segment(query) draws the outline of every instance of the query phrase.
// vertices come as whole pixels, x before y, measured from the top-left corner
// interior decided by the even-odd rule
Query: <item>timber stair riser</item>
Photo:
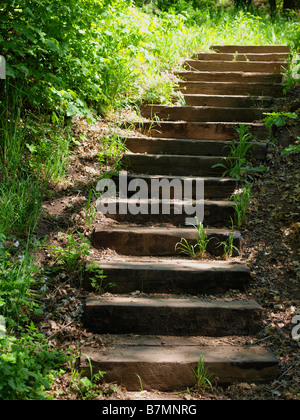
[[[270,83],[249,83],[219,82],[201,82],[191,81],[187,82],[182,81],[178,82],[179,87],[176,89],[184,94],[197,94],[220,95],[241,95],[262,96],[271,96],[278,97],[282,95],[283,91],[283,85],[278,83],[274,84]]]
[[[263,117],[263,113],[267,111],[259,108],[232,108],[196,107],[170,107],[148,106],[142,110],[142,116],[146,118],[152,118],[156,116],[161,119],[173,121],[179,120],[190,121],[204,122],[208,121],[213,122],[231,122],[237,121],[250,122],[262,119]]]
[[[120,296],[115,298],[88,298],[86,304],[84,315],[84,327],[97,334],[128,334],[186,336],[193,336],[197,335],[213,337],[241,335],[253,335],[259,332],[261,325],[262,308],[253,301],[215,302],[202,302],[185,299],[159,299],[129,298]]]
[[[99,249],[108,248],[114,250],[121,255],[142,256],[178,256],[179,252],[176,249],[176,244],[184,238],[189,241],[192,245],[196,245],[197,231],[193,228],[148,228],[144,227],[128,229],[117,227],[108,229],[102,228],[98,228],[94,230],[92,239],[94,247]],[[207,248],[207,252],[216,256],[220,256],[224,254],[224,249],[220,244],[228,239],[229,235],[233,236],[233,244],[237,249],[241,249],[241,234],[236,231],[232,232],[227,229],[205,229],[209,242]]]
[[[175,176],[144,175],[135,173],[131,174],[126,174],[127,178],[126,183],[127,197],[130,197],[135,194],[135,191],[129,191],[129,184],[134,185],[141,180],[146,182],[148,190],[148,198],[151,198],[153,183],[163,185],[164,183],[168,185],[174,182],[180,182],[180,184],[184,186],[184,181],[189,182],[192,186],[192,199],[196,199],[196,182],[204,182],[204,199],[218,200],[223,199],[229,199],[238,187],[238,181],[232,178],[222,178],[210,177],[200,178],[188,176],[187,177]],[[112,179],[115,184],[118,192],[120,188],[120,180],[119,175],[113,175]],[[164,191],[162,187],[159,189],[157,198],[162,199]],[[174,199],[175,190],[172,186],[170,189],[170,199]]]
[[[191,94],[189,95],[185,94],[183,95],[185,102],[185,106],[214,107],[241,108],[249,108],[258,107],[268,108],[271,104],[273,99],[270,97],[255,96],[237,95],[219,95]]]
[[[133,126],[144,135],[151,137],[200,140],[225,141],[231,141],[234,139],[238,139],[238,134],[236,130],[238,123],[236,122],[186,122],[182,121],[176,122],[161,121],[158,123],[156,122],[130,123]],[[251,133],[259,140],[265,141],[269,135],[269,129],[262,123],[244,123],[245,126],[249,127]],[[126,128],[126,124],[124,124],[124,128]]]
[[[195,58],[201,61],[215,61],[215,60],[228,62],[229,61],[246,62],[250,61],[251,62],[267,62],[265,61],[283,63],[287,61],[289,57],[289,54],[283,53],[269,54],[271,53],[265,54],[260,54],[250,53],[244,54],[222,53],[217,54],[209,53],[199,53]]]
[[[211,49],[218,53],[232,53],[237,54],[235,53],[244,54],[250,53],[263,54],[265,55],[270,54],[285,54],[289,55],[290,49],[288,46],[280,45],[261,46],[259,45],[246,46],[242,45],[238,46],[239,45],[212,45]]]
[[[288,68],[287,62],[264,62],[242,61],[210,61],[190,60],[186,60],[186,70],[192,71],[213,72],[243,72],[266,73],[268,74],[273,73],[277,74],[283,71]]]
[[[164,293],[178,294],[187,293],[193,295],[201,293],[221,293],[230,289],[243,290],[248,286],[251,278],[249,269],[243,264],[222,262],[214,263],[189,262],[185,260],[177,260],[166,262],[167,261],[152,262],[99,263],[99,268],[104,270],[106,277],[103,283],[104,288],[113,282],[115,286],[108,289],[113,293],[127,294],[135,292],[138,290],[144,293]],[[84,290],[93,291],[89,277],[86,273],[83,283]]]
[[[174,155],[159,155],[161,154],[154,155],[138,154],[136,153],[132,154],[126,153],[122,160],[123,167],[127,168],[131,168],[132,171],[136,173],[167,175],[178,175],[187,176],[191,174],[202,177],[205,176],[221,176],[224,172],[224,168],[216,167],[213,166],[220,163],[223,161],[221,157]]]
[[[212,72],[190,71],[181,71],[174,74],[179,78],[185,81],[204,82],[217,82],[221,83],[225,82],[236,83],[244,83],[251,84],[255,83],[258,84],[263,83],[270,84],[268,83],[275,84],[273,83],[281,84],[283,80],[282,74],[278,74],[272,73],[271,74],[259,73],[255,74],[243,72]]]
[[[229,155],[232,142],[191,140],[183,139],[165,139],[141,137],[140,138],[135,137],[124,139],[124,143],[129,151],[133,153],[162,154],[206,156],[221,156],[223,157]],[[249,153],[249,157],[263,160],[266,158],[267,150],[267,145],[264,143],[254,145]]]
[[[187,201],[178,200],[140,199],[137,204],[130,199],[113,199],[106,200],[107,206],[115,210],[112,212],[108,211],[105,216],[119,222],[125,222],[138,224],[157,223],[167,223],[176,226],[184,226],[187,218],[196,217],[196,209],[201,205],[194,200],[185,200]],[[231,202],[219,201],[204,201],[204,217],[203,224],[213,226],[230,226],[232,220],[235,216],[235,211]],[[120,207],[124,208],[124,204],[128,209],[138,207],[142,212],[137,214],[127,212],[124,214],[120,214]],[[187,205],[195,210],[195,214],[186,213],[185,211]]]

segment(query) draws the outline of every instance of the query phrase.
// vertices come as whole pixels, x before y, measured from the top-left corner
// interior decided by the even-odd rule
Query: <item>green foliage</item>
[[[77,115],[92,118],[91,109],[98,113],[109,108],[130,101],[140,100],[141,96],[147,98],[149,90],[152,98],[158,99],[153,92],[152,83],[172,86],[171,80],[166,81],[161,73],[179,58],[182,51],[182,44],[186,49],[191,41],[191,37],[187,40],[182,17],[151,17],[131,7],[131,0],[68,0],[64,1],[42,0],[3,0],[0,6],[0,49],[7,62],[7,76],[10,82],[22,90],[30,104],[36,107],[42,106],[46,109],[53,110],[62,115],[71,116]],[[183,37],[180,45],[175,45],[175,37]],[[158,94],[164,96],[164,89]]]
[[[102,382],[105,372],[100,371],[94,375],[91,362],[87,355],[85,355],[89,363],[90,371],[90,378],[83,375],[83,373],[72,367],[71,370],[71,379],[69,385],[69,390],[70,390],[81,397],[81,400],[92,400],[103,393],[102,388],[97,386]],[[78,356],[74,359],[76,360],[82,356]]]
[[[250,128],[244,125],[241,125],[235,129],[239,135],[239,140],[234,139],[230,147],[230,151],[229,156],[223,158],[224,162],[215,165],[212,167],[220,167],[224,169],[223,177],[228,175],[240,181],[248,178],[252,179],[251,174],[257,172],[264,172],[267,168],[263,166],[254,167],[252,163],[249,159],[251,157],[250,150],[258,143],[254,140],[252,134],[249,132]]]
[[[196,229],[197,233],[196,239],[196,243],[194,244],[189,243],[185,238],[182,238],[181,241],[176,244],[175,249],[180,251],[178,252],[193,258],[204,258],[208,244],[213,238],[207,238],[207,233],[202,223],[197,220],[197,224],[192,226]]]
[[[271,113],[265,113],[263,114],[267,116],[264,118],[264,122],[267,127],[271,128],[274,126],[279,127],[284,126],[286,125],[288,120],[291,119],[297,119],[298,117],[296,113],[286,112],[273,112]]]
[[[211,382],[213,375],[214,374],[209,373],[209,368],[205,366],[205,361],[204,356],[200,356],[200,358],[196,369],[192,369],[194,374],[195,386],[196,391],[200,391],[204,389],[211,389],[213,392],[213,387]]]
[[[179,250],[179,253],[186,255],[192,258],[196,258],[196,252],[197,244],[194,245],[189,243],[185,238],[182,238],[181,241],[176,244],[175,249],[175,250]]]
[[[179,65],[181,58],[191,56],[198,50],[207,50],[212,43],[262,44],[287,43],[295,50],[300,46],[300,23],[296,15],[278,15],[272,20],[262,11],[249,13],[219,4],[217,8],[214,1],[171,1],[147,2],[144,8],[134,6],[146,3],[128,0],[2,0],[0,7],[0,50],[7,63],[7,81],[18,88],[27,104],[70,117],[77,115],[92,119],[94,113],[99,114],[109,109],[124,106],[140,105],[144,102],[170,103],[177,97],[174,91],[174,81],[169,73]]]
[[[102,148],[98,155],[99,163],[101,165],[105,165],[106,171],[110,174],[118,173],[123,167],[122,160],[124,153],[128,150],[125,145],[122,139],[117,135],[113,135],[112,137],[104,138],[100,139]]]
[[[0,338],[0,374],[1,378],[0,385],[0,400],[41,400],[52,399],[50,395],[46,392],[50,387],[55,377],[61,372],[58,366],[62,367],[68,358],[64,352],[56,351],[50,348],[43,335],[38,333],[32,322],[24,331],[22,331],[19,338],[11,337]]]
[[[36,277],[39,272],[38,268],[34,263],[33,258],[29,251],[30,243],[23,245],[16,241],[9,241],[2,235],[2,241],[0,245],[0,294],[1,298],[0,313],[10,319],[10,323],[14,324],[15,322],[23,324],[29,320],[29,314],[37,307],[37,303],[35,302],[33,290],[36,284]]]
[[[234,244],[234,224],[232,220],[232,231],[230,232],[226,241],[223,241],[219,242],[218,247],[222,247],[223,249],[223,257],[226,259],[232,258],[235,254],[238,255],[240,255],[240,251],[239,250]]]
[[[244,188],[243,188],[241,192],[234,195],[233,196],[234,207],[235,211],[236,225],[240,229],[246,221],[247,219],[247,213],[250,205],[251,193],[252,185],[249,185]]]
[[[104,284],[104,280],[108,277],[104,274],[103,269],[102,269],[96,264],[95,263],[91,263],[86,267],[85,272],[90,275],[89,276],[91,283],[92,286],[98,294],[101,294],[108,290],[117,286],[117,284],[113,282],[109,282]]]
[[[64,125],[64,120],[54,116],[55,129],[50,119],[21,111],[24,105],[20,92],[7,89],[0,105],[0,220],[0,233],[12,233],[25,236],[34,229],[40,217],[42,201],[49,182],[59,179],[63,176],[69,154],[70,134],[70,127]]]
[[[290,145],[286,148],[284,150],[281,154],[283,156],[287,156],[294,152],[299,153],[300,153],[300,137],[298,137],[298,142],[295,144]]]
[[[54,260],[54,268],[57,269],[66,271],[67,274],[73,275],[84,270],[85,264],[85,257],[90,256],[90,242],[85,238],[83,233],[78,232],[79,240],[72,234],[67,235],[66,242],[63,247],[61,246],[51,246],[52,250],[51,255]]]

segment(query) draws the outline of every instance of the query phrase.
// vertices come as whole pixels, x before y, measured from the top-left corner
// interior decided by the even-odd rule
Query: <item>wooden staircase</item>
[[[138,390],[142,380],[143,388],[169,391],[185,389],[194,385],[194,371],[202,355],[218,383],[247,382],[266,382],[277,378],[278,361],[267,347],[248,344],[247,337],[256,335],[262,328],[262,308],[256,301],[226,298],[225,294],[230,290],[243,291],[249,286],[251,279],[250,270],[241,258],[227,261],[217,259],[223,252],[218,243],[227,239],[232,233],[229,227],[233,209],[230,197],[237,187],[237,182],[230,178],[223,178],[221,169],[212,167],[226,155],[226,148],[237,135],[235,128],[238,124],[248,125],[261,143],[255,150],[255,157],[265,159],[267,130],[260,120],[273,97],[282,95],[282,70],[290,54],[287,46],[214,46],[209,54],[199,53],[195,59],[186,61],[186,70],[176,74],[182,79],[179,87],[185,98],[186,106],[147,105],[142,113],[147,119],[156,115],[156,122],[146,122],[141,129],[141,137],[125,139],[128,150],[123,159],[130,171],[127,181],[142,180],[149,186],[153,180],[202,180],[204,184],[204,224],[210,241],[207,251],[216,258],[198,260],[181,258],[175,248],[182,237],[194,243],[197,232],[184,224],[185,215],[177,215],[172,204],[174,197],[170,196],[171,214],[107,214],[116,221],[109,226],[96,226],[93,235],[94,248],[116,250],[118,258],[98,262],[107,277],[104,283],[113,282],[117,285],[109,295],[97,296],[92,290],[89,279],[85,279],[83,287],[92,292],[85,305],[84,326],[90,331],[98,335],[100,344],[83,348],[82,364],[89,371],[87,356],[92,365],[94,374],[98,369],[106,372],[105,380],[125,385],[128,390]],[[241,250],[242,239],[240,231],[233,231],[234,245]],[[113,199],[117,205],[126,204],[130,197]],[[150,206],[150,196],[143,199]]]

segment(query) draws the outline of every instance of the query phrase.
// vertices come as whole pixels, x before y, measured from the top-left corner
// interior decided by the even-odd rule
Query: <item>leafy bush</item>
[[[22,90],[32,106],[53,110],[60,114],[69,116],[80,115],[91,116],[90,109],[100,112],[119,103],[121,96],[124,102],[128,97],[134,100],[143,96],[143,84],[147,76],[151,79],[150,65],[155,61],[153,79],[159,78],[164,66],[168,68],[168,60],[177,60],[176,43],[171,44],[172,32],[176,32],[185,39],[183,20],[174,16],[151,17],[132,7],[131,0],[67,0],[63,1],[43,0],[3,0],[0,6],[0,50],[6,60],[8,80]]]
[[[143,2],[134,2],[130,0],[2,0],[0,7],[0,51],[6,60],[8,81],[20,90],[31,107],[42,107],[44,111],[53,110],[58,114],[71,117],[75,115],[91,118],[93,113],[100,114],[109,109],[127,105],[139,105],[145,102],[170,103],[174,97],[174,80],[168,74],[179,65],[181,58],[193,55],[198,50],[207,50],[212,43],[289,43],[295,50],[300,44],[300,25],[296,16],[279,15],[272,21],[261,12],[253,14],[229,8],[211,6],[216,2],[199,0],[191,2],[182,0],[152,3],[162,9],[136,7]]]
[[[50,349],[43,335],[38,333],[32,323],[27,329],[23,331],[18,339],[14,337],[0,338],[0,374],[1,378],[0,385],[0,400],[38,400],[53,399],[46,392],[50,387],[53,380],[58,373],[58,366],[62,367],[69,358],[62,352]]]

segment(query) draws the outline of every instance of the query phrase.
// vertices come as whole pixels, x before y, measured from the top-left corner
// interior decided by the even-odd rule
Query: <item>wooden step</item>
[[[179,252],[175,245],[184,238],[192,245],[196,245],[197,232],[195,228],[164,227],[164,226],[157,227],[151,226],[144,227],[124,226],[102,227],[103,226],[95,227],[92,236],[93,246],[98,249],[103,249],[108,248],[122,255],[139,256],[179,256]],[[207,228],[205,231],[208,239],[210,239],[206,250],[211,254],[218,256],[223,255],[224,249],[219,243],[227,241],[230,236],[233,237],[233,245],[241,250],[241,234],[237,230],[232,231],[228,229],[211,229]]]
[[[208,121],[213,122],[231,122],[236,121],[251,122],[259,120],[263,118],[263,112],[267,111],[262,108],[238,108],[216,107],[202,107],[180,106],[149,105],[148,105],[142,109],[142,116],[146,118],[154,118],[155,116],[161,119],[172,121],[176,121],[180,120],[192,122],[204,122]]]
[[[258,83],[256,84],[265,83],[282,83],[283,78],[283,74],[276,74],[272,73],[268,74],[263,73],[235,72],[218,72],[190,71],[179,71],[174,73],[177,77],[181,79],[186,81],[209,82],[220,82],[245,83],[249,84]]]
[[[178,259],[163,259],[156,261],[145,261],[140,258],[139,261],[122,261],[94,262],[93,266],[98,265],[106,277],[102,284],[103,289],[115,293],[127,294],[137,291],[148,294],[153,293],[190,294],[194,295],[216,293],[221,293],[230,289],[243,290],[249,285],[250,279],[250,271],[246,264],[233,262],[221,261],[193,261]],[[91,284],[90,276],[86,275],[83,282],[82,287],[88,291],[95,291]],[[110,283],[114,283],[115,287],[107,289],[106,288]]]
[[[224,173],[224,168],[212,167],[223,160],[221,157],[207,156],[199,156],[156,154],[142,154],[126,152],[122,159],[122,164],[123,168],[128,169],[128,168],[132,171],[138,173],[152,175],[169,175],[188,176],[190,175],[199,177],[208,176],[220,176]]]
[[[157,198],[161,198],[164,191],[165,185],[169,186],[172,181],[174,184],[180,182],[181,186],[186,181],[192,185],[192,198],[196,199],[196,183],[203,182],[204,184],[204,199],[219,199],[230,198],[237,188],[237,180],[232,178],[222,178],[210,177],[200,178],[189,176],[184,177],[178,176],[148,175],[142,175],[133,173],[135,174],[126,174],[127,178],[126,180],[127,196],[129,197],[135,193],[128,191],[128,185],[135,186],[136,180],[142,180],[146,182],[148,186],[148,198],[151,198],[152,189],[158,184],[160,185],[159,192]],[[120,180],[119,175],[115,175],[111,177],[115,183],[118,191]],[[170,198],[174,199],[174,188],[170,188]]]
[[[104,202],[108,209],[112,209],[112,211],[107,210],[105,216],[116,221],[132,223],[144,225],[148,223],[165,224],[169,224],[175,226],[185,226],[187,218],[196,217],[196,208],[202,209],[202,202],[198,203],[194,200],[186,200],[178,199],[174,200],[146,199],[139,199],[137,204],[137,198],[105,198]],[[218,227],[231,226],[231,221],[235,216],[235,210],[231,201],[218,201],[204,200],[204,217],[203,224]],[[186,206],[191,209],[195,209],[193,214],[185,212]],[[124,208],[128,209],[125,214],[120,212],[120,208]]]
[[[218,82],[181,82],[181,81],[177,83],[179,86],[177,90],[181,91],[184,94],[197,94],[220,95],[241,95],[264,96],[268,96],[281,97],[283,90],[283,85],[276,83],[252,83]]]
[[[232,142],[206,140],[180,139],[170,139],[146,137],[129,137],[123,140],[128,150],[132,153],[160,154],[177,155],[204,156],[227,156],[230,152],[230,147]],[[255,157],[255,158],[264,160],[266,158],[267,148],[266,142],[259,144],[255,144],[251,149],[251,156]]]
[[[198,335],[216,337],[232,335],[254,335],[261,329],[262,315],[262,307],[254,301],[206,301],[194,298],[161,298],[153,297],[149,298],[118,296],[87,297],[83,320],[83,326],[95,334],[125,334],[152,335],[193,336]]]
[[[199,345],[193,343],[189,344],[188,338],[185,337],[183,342],[179,337],[173,340],[168,345],[168,337],[162,337],[150,338],[145,341],[136,336],[134,342],[120,338],[105,347],[84,347],[81,352],[80,367],[86,375],[90,375],[91,367],[94,374],[100,371],[105,372],[104,380],[108,383],[115,383],[125,386],[128,391],[139,391],[141,387],[140,378],[142,383],[143,389],[148,390],[155,389],[161,391],[178,391],[195,387],[194,373],[197,369],[200,357],[204,358],[205,368],[208,368],[209,374],[213,375],[211,379],[214,384],[251,383],[265,383],[276,379],[278,374],[278,361],[271,351],[263,347],[258,346],[226,345]],[[101,342],[105,341],[106,337],[100,336]]]
[[[249,61],[254,62],[282,62],[282,63],[287,61],[289,57],[289,53],[268,53],[264,54],[258,53],[242,53],[238,54],[232,53],[200,53],[196,54],[195,58],[199,60],[206,61],[225,61],[225,62],[229,61],[240,62],[238,61],[247,62]]]
[[[214,45],[209,48],[219,53],[234,53],[245,54],[249,53],[262,54],[271,54],[290,53],[290,48],[285,45]]]
[[[271,104],[273,100],[273,97],[253,96],[253,97],[246,95],[210,95],[184,94],[184,99],[187,106],[221,107],[236,108],[249,108],[253,107],[268,108]]]
[[[214,72],[233,72],[235,71],[261,73],[281,73],[286,70],[288,66],[288,62],[265,62],[261,61],[257,62],[253,61],[231,61],[211,60],[207,61],[199,60],[195,60],[191,59],[185,61],[185,66],[187,70]]]
[[[134,123],[129,124],[144,135],[152,137],[167,138],[203,140],[226,141],[231,141],[239,137],[236,129],[240,124],[233,122],[208,122],[204,123],[196,122],[186,122],[182,121],[174,122],[162,121],[156,122],[146,121],[142,123],[138,122]],[[256,139],[265,141],[269,136],[269,129],[262,123],[244,123],[245,126],[250,128],[250,131]],[[128,126],[124,123],[122,127],[126,128]]]

